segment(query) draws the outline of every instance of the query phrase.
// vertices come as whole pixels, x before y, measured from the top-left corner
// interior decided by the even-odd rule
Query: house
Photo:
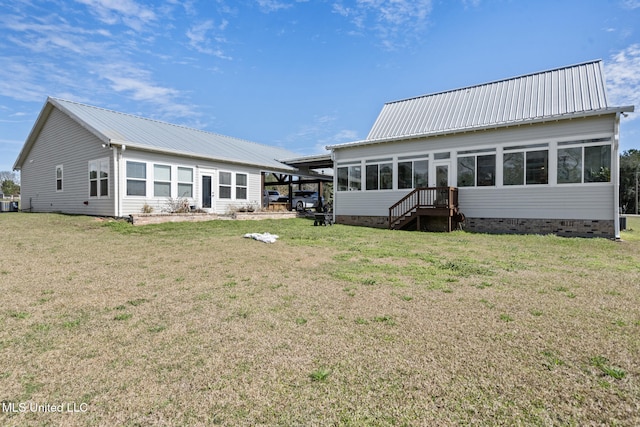
[[[386,103],[365,140],[329,146],[334,160],[334,212],[336,223],[396,228],[409,226],[426,229],[425,224],[438,224],[438,212],[444,212],[451,230],[452,217],[465,218],[464,229],[479,232],[512,233],[554,233],[559,235],[619,237],[618,187],[619,183],[619,137],[620,115],[634,110],[634,106],[612,107],[607,101],[602,61],[584,63],[469,87]]]
[[[241,206],[261,204],[265,178],[268,174],[278,175],[286,183],[285,178],[293,175],[314,176],[313,170],[302,170],[277,160],[300,157],[295,153],[281,148],[263,145],[248,141],[55,98],[48,98],[14,165],[14,169],[21,171],[22,186],[21,191],[22,209],[34,212],[52,212],[121,217],[141,212],[147,206],[158,212],[162,211],[171,200],[186,200],[189,205],[209,212],[222,214]]]

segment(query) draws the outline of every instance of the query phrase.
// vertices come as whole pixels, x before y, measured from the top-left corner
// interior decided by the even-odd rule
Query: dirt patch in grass
[[[640,375],[640,241],[630,238],[621,243],[600,239],[566,239],[549,236],[492,236],[459,232],[447,234],[397,232],[343,226],[313,227],[313,222],[302,219],[254,223],[226,221],[134,227],[129,224],[58,215],[14,214],[2,218],[6,231],[0,262],[3,302],[0,313],[0,399],[7,405],[29,402],[54,405],[70,402],[87,410],[79,413],[5,412],[0,415],[2,424],[129,425],[530,425],[639,425]],[[272,245],[241,238],[247,232],[267,232],[280,235],[279,241]]]

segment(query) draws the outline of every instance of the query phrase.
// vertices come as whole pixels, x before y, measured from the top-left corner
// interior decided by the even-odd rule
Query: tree
[[[637,194],[636,191],[636,173],[638,173],[638,178],[640,181],[640,150],[634,149],[630,149],[630,150],[623,152],[620,157],[620,205],[625,213],[636,213]]]
[[[0,171],[0,180],[1,192],[6,196],[14,196],[19,195],[20,192],[19,177],[17,173],[9,171]]]

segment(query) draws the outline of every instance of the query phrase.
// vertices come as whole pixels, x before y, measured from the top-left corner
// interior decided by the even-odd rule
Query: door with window
[[[437,187],[448,187],[450,182],[450,161],[444,162],[438,162],[434,164],[434,174],[435,180],[433,181]]]
[[[214,193],[215,186],[214,182],[215,172],[213,171],[203,171],[201,175],[201,201],[200,199],[201,208],[208,211],[215,211],[215,191]]]
[[[448,198],[449,190],[442,187],[449,187],[451,181],[450,178],[450,159],[442,160],[434,162],[434,168],[433,173],[435,178],[434,182],[436,187],[439,187],[436,193],[436,198],[435,202],[436,206],[448,206]]]

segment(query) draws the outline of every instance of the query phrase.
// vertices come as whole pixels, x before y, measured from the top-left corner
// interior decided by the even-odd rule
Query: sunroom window
[[[503,158],[503,185],[529,185],[548,184],[548,148],[548,144],[535,144],[537,145],[508,147],[504,149]]]
[[[127,196],[146,196],[146,163],[142,162],[127,161],[126,164],[127,188]]]
[[[428,160],[424,159],[417,159],[399,158],[398,167],[398,189],[404,189],[428,187]]]
[[[485,186],[495,186],[496,154],[479,154],[481,153],[494,152],[494,149],[480,150],[459,152],[458,155],[457,172],[458,170],[457,185],[460,187]]]
[[[382,160],[367,161],[366,168],[366,190],[393,189],[393,164],[391,159],[386,159]]]
[[[559,143],[558,154],[558,164],[557,169],[558,183],[577,183],[610,182],[611,176],[611,145],[592,145],[570,146],[577,143],[585,144],[583,143],[610,141],[610,138],[595,139],[582,141],[564,142]]]
[[[351,165],[353,166],[337,167],[338,175],[337,177],[338,181],[338,191],[357,191],[361,190],[361,165]]]

